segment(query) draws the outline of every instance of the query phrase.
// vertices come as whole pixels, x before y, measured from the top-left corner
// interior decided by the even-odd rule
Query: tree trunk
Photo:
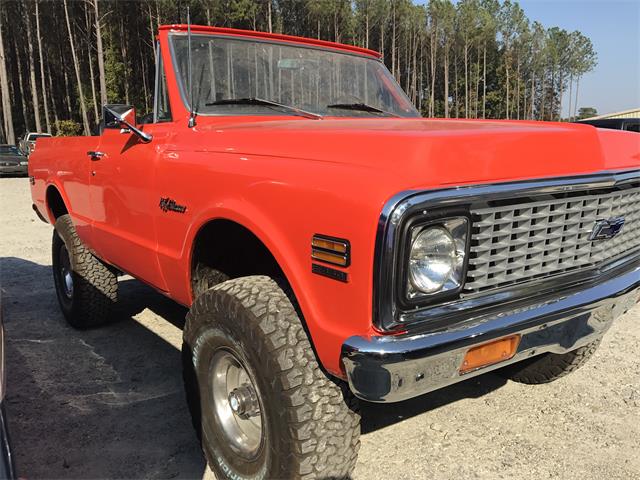
[[[574,117],[578,115],[577,114],[578,96],[579,86],[580,76],[578,76],[576,80],[576,90],[575,94],[574,113]]]
[[[367,4],[365,15],[365,48],[369,49],[369,15],[368,6]]]
[[[60,63],[53,67],[58,76],[56,80],[63,79],[60,83],[56,83],[57,90],[52,89],[53,84],[51,79],[52,67],[50,63],[48,64],[49,80],[49,91],[52,92],[60,91],[62,85],[64,96],[60,94],[58,97],[62,106],[66,111],[66,119],[73,119],[70,88],[69,86],[67,57],[69,56],[63,48],[66,40],[63,36],[67,26],[59,22],[60,19],[56,16],[55,25],[56,41],[52,43],[57,47],[58,56]],[[54,108],[54,114],[57,111]],[[60,21],[64,23],[65,20]]]
[[[101,104],[104,105],[108,103],[106,85],[106,81],[104,63],[104,58],[99,11],[98,0],[93,0],[95,17],[96,44],[98,63],[98,68],[100,88],[100,94]]]
[[[2,109],[0,109],[0,143],[7,143],[7,141],[5,137],[4,128],[4,117],[2,114]],[[2,91],[1,84],[0,85],[0,96],[2,95]]]
[[[92,52],[91,29],[90,16],[89,11],[85,8],[85,21],[87,36],[87,54],[90,73],[90,83],[92,95],[92,102],[94,113],[94,120],[96,125],[98,125],[100,121],[100,117],[95,86],[94,80],[95,78],[94,73]]]
[[[506,103],[505,118],[509,120],[509,112],[510,106],[509,97],[510,91],[509,84],[510,80],[509,75],[509,53],[508,44],[505,44],[505,48],[504,57],[505,61],[506,85]]]
[[[520,118],[520,64],[520,60],[519,55],[518,53],[517,60],[516,85],[516,116],[519,121]]]
[[[26,131],[32,131],[31,127],[30,120],[27,109],[27,103],[25,93],[25,89],[23,81],[23,71],[21,58],[23,53],[19,51],[17,44],[14,43],[14,49],[16,53],[16,57],[18,74],[18,82],[19,90],[20,94],[22,114],[25,128]]]
[[[445,45],[444,50],[444,110],[445,118],[449,118],[449,53],[450,47],[447,45]]]
[[[458,90],[458,61],[457,52],[454,57],[454,96],[455,114],[455,118],[459,118],[459,113]]]
[[[145,59],[147,59],[143,53],[142,44],[138,35],[139,45],[139,56],[141,68],[141,73],[142,79],[144,100],[145,106],[145,110],[148,114],[149,110],[149,93],[147,81],[147,72],[146,63]]]
[[[396,66],[396,29],[395,0],[393,2],[392,26],[392,46],[391,44],[392,52],[392,74],[397,81]]]
[[[4,50],[4,44],[2,34],[2,19],[0,18],[0,91],[5,137],[8,144],[15,144],[15,135],[13,125],[13,119],[11,107],[11,97],[9,89],[8,78],[6,66],[6,60]]]
[[[272,0],[267,0],[268,10],[268,16],[267,14],[268,20],[268,29],[269,33],[272,33],[273,30],[272,25]]]
[[[384,33],[385,33],[384,27],[385,25],[385,21],[381,21],[380,26],[380,50],[383,62],[384,62],[385,56],[385,43],[384,41],[385,37]]]
[[[36,26],[36,34],[37,38],[39,59],[40,71],[41,90],[43,99],[43,104],[45,116],[46,131],[51,134],[51,127],[46,86],[43,56],[42,41],[40,28],[39,11],[39,6],[40,0],[36,0],[35,4]]]
[[[431,48],[430,55],[430,68],[431,82],[430,91],[429,114],[430,118],[435,116],[435,94],[436,64],[437,44],[436,29],[435,24],[432,23],[431,28],[431,40],[430,44]]]
[[[484,42],[483,51],[483,105],[483,109],[482,118],[485,119],[486,117],[486,64],[487,66],[486,59],[486,55],[487,51],[486,46],[486,41]]]
[[[468,75],[468,51],[469,47],[467,42],[465,39],[464,50],[463,48],[464,54],[464,64],[465,80],[464,78],[465,86],[465,118],[469,118],[469,102]]]
[[[562,115],[563,94],[564,92],[563,77],[562,73],[560,73],[559,80],[560,84],[559,91],[559,96],[558,117],[557,121],[561,121]]]
[[[534,115],[535,93],[535,73],[532,73],[531,79],[531,83],[529,109],[528,119],[534,120]]]
[[[125,95],[125,103],[130,106],[129,91],[129,80],[128,71],[127,50],[124,31],[124,21],[125,20],[121,19],[120,24],[120,46],[121,56],[123,68],[123,83]]]
[[[424,49],[424,42],[421,36],[420,44],[419,63],[419,80],[418,105],[418,109],[422,114],[422,104],[424,89],[423,79]]]
[[[33,42],[31,22],[29,9],[27,7],[24,12],[26,21],[26,29],[28,52],[29,75],[31,94],[35,120],[36,131],[41,132],[42,130],[40,118],[40,111],[39,102],[36,79]]]
[[[150,5],[148,5],[149,25],[150,34],[151,38],[151,47],[153,51],[154,59],[154,64],[158,62],[156,49],[155,46],[155,34],[153,22],[153,18]],[[209,8],[206,8],[207,25],[211,25],[210,12]]]
[[[509,76],[509,71],[508,64],[506,64],[506,116],[506,120],[510,118],[509,114],[510,106],[509,97],[510,93],[509,84],[510,81]]]
[[[52,107],[54,122],[52,127],[52,131],[58,123],[59,120],[57,106],[54,97],[52,97]],[[54,92],[52,76],[51,72],[50,63],[47,63],[47,74],[49,90],[50,92]],[[55,132],[50,132],[53,133]]]
[[[544,121],[545,107],[546,97],[545,82],[546,78],[544,68],[542,74],[541,92],[542,98],[541,96],[540,106],[541,104],[540,120]]]
[[[75,49],[75,48],[68,11],[67,0],[63,0],[66,21],[70,45],[76,78],[78,86],[78,91],[80,103],[83,125],[85,136],[90,134],[89,124],[84,97],[81,80],[79,64]]]
[[[479,94],[480,72],[480,52],[478,48],[476,48],[476,59],[477,57],[476,66],[476,76],[475,95],[474,100],[475,104],[474,111],[474,118],[478,119],[479,103]]]
[[[573,77],[573,73],[570,74],[569,91],[569,99],[568,116],[569,121],[571,121],[572,113],[572,97]]]

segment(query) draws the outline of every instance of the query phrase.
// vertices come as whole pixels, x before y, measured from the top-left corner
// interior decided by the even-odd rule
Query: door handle
[[[98,151],[88,151],[87,154],[93,161],[99,160],[106,155],[102,152]]]

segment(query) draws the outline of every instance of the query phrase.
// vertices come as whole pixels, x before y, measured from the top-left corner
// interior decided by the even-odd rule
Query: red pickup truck
[[[54,226],[52,257],[56,291],[63,314],[74,328],[94,327],[107,321],[117,297],[117,275],[126,272],[189,308],[184,331],[184,375],[189,404],[209,465],[224,478],[343,478],[353,470],[359,446],[358,400],[395,403],[492,370],[524,383],[547,383],[583,365],[613,320],[640,300],[640,151],[637,135],[574,124],[503,121],[434,120],[422,119],[375,52],[351,46],[290,36],[209,27],[173,25],[159,28],[154,117],[138,122],[132,106],[105,105],[103,130],[96,136],[42,139],[28,163],[34,207],[40,217]]]

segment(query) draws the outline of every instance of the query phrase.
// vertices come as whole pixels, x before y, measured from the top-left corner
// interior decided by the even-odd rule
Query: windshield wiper
[[[327,105],[327,108],[350,110],[362,111],[383,114],[395,117],[400,117],[400,115],[380,109],[371,105],[363,103],[338,103],[334,104]]]
[[[297,115],[312,119],[322,119],[322,115],[310,112],[291,106],[264,99],[253,97],[249,97],[245,98],[235,98],[218,100],[213,102],[206,103],[205,106],[230,105],[246,105],[267,106],[280,108]]]

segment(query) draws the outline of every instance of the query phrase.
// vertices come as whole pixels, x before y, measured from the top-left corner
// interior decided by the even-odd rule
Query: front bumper
[[[9,165],[11,166],[0,165],[0,175],[27,175],[28,171],[28,165]]]
[[[445,329],[421,334],[393,336],[349,337],[342,346],[342,357],[351,390],[358,398],[375,402],[396,402],[417,396],[533,356],[549,352],[559,354],[568,352],[597,340],[606,332],[615,318],[625,313],[640,300],[640,265],[636,262],[624,273],[597,284],[564,292],[536,304],[482,316],[472,316]],[[460,369],[466,352],[472,347],[503,337],[520,333],[521,340],[515,355],[511,359],[460,375]]]

